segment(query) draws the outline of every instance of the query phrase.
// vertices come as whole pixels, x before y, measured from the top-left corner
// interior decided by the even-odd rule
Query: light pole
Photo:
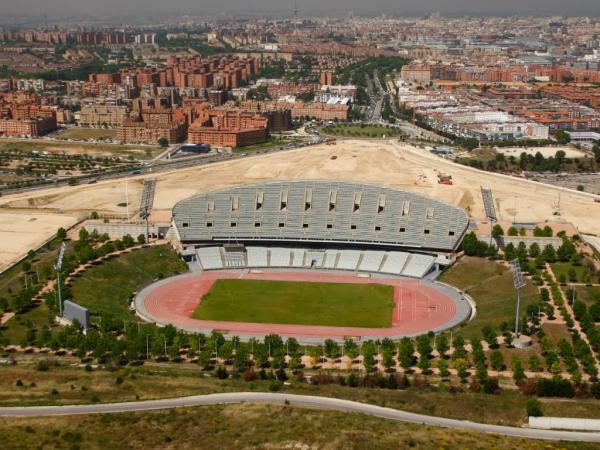
[[[62,264],[66,247],[66,243],[63,241],[60,248],[59,256],[55,265],[54,265],[57,275],[57,289],[58,297],[59,317],[62,317],[63,313],[62,303],[61,280],[60,275],[62,268]]]
[[[520,299],[520,289],[524,287],[526,284],[522,274],[520,263],[519,259],[515,259],[511,261],[513,276],[513,284],[516,291],[517,303],[516,307],[515,326],[515,338],[519,338],[519,321]]]

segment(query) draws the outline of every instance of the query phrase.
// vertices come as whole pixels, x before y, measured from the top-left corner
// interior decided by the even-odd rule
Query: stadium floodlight
[[[62,317],[63,313],[62,308],[62,299],[61,286],[60,273],[62,269],[62,264],[66,247],[66,243],[63,241],[60,248],[59,255],[57,261],[54,266],[57,273],[57,287],[58,299],[59,313],[59,317]]]
[[[497,217],[495,208],[494,201],[491,189],[480,187],[482,196],[485,213],[486,217],[490,220],[490,241],[489,245],[492,246],[493,229],[494,223],[497,222]]]
[[[520,263],[519,259],[515,259],[511,261],[513,277],[513,284],[516,291],[517,301],[516,309],[515,326],[515,337],[518,338],[519,336],[519,320],[520,298],[520,289],[525,287],[526,283],[521,270]]]

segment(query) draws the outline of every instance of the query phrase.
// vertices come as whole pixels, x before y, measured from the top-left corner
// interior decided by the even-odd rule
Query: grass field
[[[343,124],[337,124],[335,125],[328,125],[322,129],[323,133],[338,136],[360,137],[371,138],[394,137],[403,135],[402,131],[396,128],[391,128],[379,125],[365,125]]]
[[[449,431],[442,428],[403,423],[361,415],[303,408],[290,405],[241,404],[107,415],[70,416],[47,418],[0,418],[0,431],[3,435],[3,449],[41,448],[74,449],[84,448],[171,449],[182,448],[227,449],[311,449],[380,450],[413,448],[418,450],[463,448],[474,449],[580,450],[600,448],[596,445],[573,442],[548,442],[462,431]]]
[[[577,299],[583,301],[588,307],[597,302],[600,301],[600,287],[594,286],[577,286],[575,287]]]
[[[0,139],[0,151],[18,151],[22,152],[41,151],[48,151],[54,153],[60,153],[64,152],[71,155],[78,154],[85,154],[93,156],[132,157],[138,159],[148,159],[159,154],[163,149],[158,146],[147,146],[123,145],[104,143],[65,142],[57,140],[29,140],[7,139]]]
[[[475,300],[477,308],[477,313],[474,319],[463,326],[459,331],[466,339],[474,337],[481,338],[481,330],[485,325],[490,325],[499,331],[499,325],[504,321],[512,323],[515,315],[516,297],[512,282],[512,276],[509,269],[497,262],[473,257],[465,257],[442,274],[440,280],[465,291]],[[539,298],[537,288],[528,282],[527,286],[521,290],[521,312],[525,311],[528,305],[536,302]]]
[[[385,285],[299,282],[252,280],[218,280],[204,297],[193,315],[195,319],[246,322],[336,326],[363,327],[390,327],[393,308],[393,287]]]
[[[103,263],[84,272],[82,276],[74,280],[71,291],[76,302],[90,309],[92,313],[108,314],[121,318],[131,317],[132,314],[128,307],[128,301],[136,290],[157,279],[184,272],[187,268],[186,264],[181,260],[171,246],[163,245],[134,251]]]
[[[567,282],[572,282],[597,283],[599,278],[589,271],[585,264],[578,265],[574,265],[570,262],[557,262],[551,264],[552,270],[556,277],[557,281],[560,281],[561,274],[562,276],[563,274]],[[569,276],[569,272],[572,268],[576,276],[576,280],[571,280]]]
[[[59,138],[84,140],[89,139],[101,140],[106,139],[112,139],[116,137],[116,129],[105,129],[83,128],[66,128],[68,129],[61,130],[54,135]]]

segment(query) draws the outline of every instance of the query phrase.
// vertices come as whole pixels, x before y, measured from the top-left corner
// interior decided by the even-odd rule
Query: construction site
[[[489,232],[484,212],[479,190],[481,185],[493,189],[499,221],[513,223],[548,224],[559,229],[568,228],[584,234],[600,234],[600,204],[592,194],[499,174],[484,172],[432,155],[428,151],[397,141],[373,141],[347,139],[332,146],[327,143],[283,152],[245,157],[241,159],[157,174],[136,176],[125,179],[98,182],[90,185],[68,186],[11,195],[0,198],[0,239],[6,243],[0,252],[0,267],[4,268],[53,236],[59,227],[69,228],[97,212],[98,221],[105,225],[131,223],[132,233],[149,231],[157,237],[165,237],[170,224],[172,209],[177,202],[200,193],[251,183],[282,180],[327,180],[372,183],[420,193],[465,209],[482,233]]]

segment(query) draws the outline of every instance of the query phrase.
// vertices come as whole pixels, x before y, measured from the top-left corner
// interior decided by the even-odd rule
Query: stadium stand
[[[247,247],[247,258],[249,267],[268,267],[268,249],[264,247]]]
[[[301,250],[295,249],[293,250],[292,251],[292,267],[303,267],[304,265],[305,250]]]
[[[405,276],[420,278],[424,277],[427,273],[432,267],[434,263],[436,258],[434,256],[426,255],[415,254],[411,254],[408,259],[408,261],[401,274]]]
[[[342,270],[349,270],[353,271],[357,268],[361,255],[361,251],[351,250],[341,250],[339,259],[336,268]]]
[[[409,254],[402,252],[390,252],[387,257],[381,269],[382,273],[399,275],[401,274],[406,264]]]
[[[363,257],[361,261],[358,269],[361,271],[370,272],[379,272],[381,265],[385,255],[385,252],[377,251],[365,251]]]
[[[307,250],[306,259],[306,266],[309,267],[321,267],[323,263],[325,252],[323,251],[315,251]]]
[[[196,250],[198,262],[200,263],[203,269],[207,270],[222,269],[224,265],[219,247],[201,247]]]
[[[183,244],[212,244],[233,242],[247,244],[257,241],[275,243],[285,242],[319,244],[325,247],[332,243],[366,247],[371,244],[392,249],[417,249],[421,251],[455,251],[468,227],[469,218],[463,209],[414,193],[372,185],[340,182],[312,181],[291,181],[250,185],[213,192],[189,198],[176,204],[173,210],[173,221]],[[327,260],[326,265],[332,264]]]
[[[338,251],[332,250],[326,250],[325,255],[322,266],[322,268],[329,269],[333,269],[336,267],[338,255]]]
[[[271,252],[270,265],[272,267],[290,267],[291,263],[291,254],[290,249],[286,248],[272,248],[270,254]]]

